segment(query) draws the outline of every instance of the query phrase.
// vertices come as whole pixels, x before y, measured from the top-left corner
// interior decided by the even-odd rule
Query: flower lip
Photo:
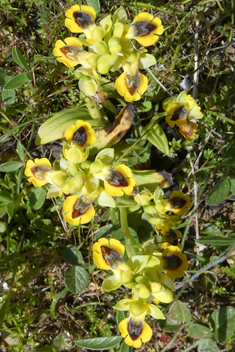
[[[170,243],[171,245],[176,246],[178,245],[178,239],[176,234],[175,231],[174,232],[171,228],[170,231],[166,234],[164,236],[166,241]]]
[[[87,138],[87,135],[86,130],[84,126],[82,126],[78,128],[75,132],[72,139],[72,144],[78,145],[83,147],[86,142]]]
[[[126,187],[128,186],[128,182],[126,178],[126,177],[116,170],[110,169],[109,179],[106,181],[113,186],[122,187]]]
[[[182,106],[178,107],[173,114],[171,118],[172,121],[177,121],[182,120],[186,118],[189,111],[183,104]]]
[[[86,213],[90,207],[91,205],[91,203],[84,202],[84,200],[82,196],[75,202],[72,212],[71,216],[72,216],[73,220],[74,219]]]
[[[183,261],[178,256],[171,254],[167,254],[167,255],[162,257],[164,269],[171,270],[173,270],[179,268],[183,263]]]
[[[51,171],[51,168],[44,166],[34,165],[36,166],[34,166],[30,169],[34,177],[38,178],[42,180],[44,180],[43,176],[45,172]]]
[[[156,29],[157,27],[154,23],[146,21],[139,21],[131,24],[135,28],[136,32],[136,36],[141,37],[147,36],[148,35]]]
[[[114,268],[118,267],[118,264],[123,262],[123,261],[120,255],[116,250],[106,246],[102,245],[101,247],[101,251],[103,258],[107,265],[109,265],[112,269],[116,269]]]
[[[82,52],[84,52],[84,50],[80,47],[66,45],[66,46],[61,47],[60,50],[66,57],[72,60],[77,60],[76,56],[78,56],[76,55]]]
[[[137,92],[140,82],[140,75],[138,71],[137,70],[134,76],[128,72],[126,73],[125,78],[125,82],[128,90],[131,95],[133,95]]]
[[[78,26],[82,28],[82,29],[86,29],[91,25],[94,23],[92,18],[88,13],[81,11],[74,11],[73,14],[74,19]]]
[[[187,204],[187,201],[185,199],[178,197],[172,197],[174,198],[170,199],[170,204],[171,202],[172,209],[180,209]]]
[[[136,321],[131,318],[130,317],[128,323],[127,327],[130,338],[134,341],[137,340],[140,336],[143,330],[143,325],[142,321]]]

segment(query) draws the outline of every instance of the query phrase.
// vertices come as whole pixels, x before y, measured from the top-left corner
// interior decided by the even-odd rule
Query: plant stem
[[[131,234],[128,226],[127,215],[127,209],[123,207],[121,207],[119,208],[120,212],[120,222],[122,231],[125,238],[127,247],[126,248],[127,254],[129,258],[135,254],[135,252],[132,246],[136,244],[135,240]]]

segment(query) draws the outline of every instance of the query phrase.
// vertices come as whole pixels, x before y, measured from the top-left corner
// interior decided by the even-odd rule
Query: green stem
[[[119,208],[120,212],[120,218],[121,228],[126,241],[126,248],[127,254],[129,258],[133,256],[135,253],[134,249],[132,246],[136,244],[135,240],[131,234],[128,226],[127,215],[127,210],[125,207],[121,207]]]

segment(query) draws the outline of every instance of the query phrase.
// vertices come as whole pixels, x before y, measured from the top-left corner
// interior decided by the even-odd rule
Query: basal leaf
[[[121,336],[111,336],[107,337],[103,337],[87,339],[75,341],[75,343],[78,347],[82,347],[87,349],[90,350],[90,349],[95,350],[99,350],[108,349],[112,348],[116,346],[121,342],[122,338]]]
[[[63,257],[66,262],[72,265],[79,265],[84,264],[83,258],[81,252],[73,245],[69,245],[65,247],[62,252]]]
[[[86,288],[88,284],[89,278],[88,272],[83,268],[78,266],[72,266],[66,271],[65,276],[65,284],[68,290],[73,293],[80,293]]]
[[[200,339],[213,336],[212,335],[212,333],[208,327],[203,324],[193,323],[191,323],[188,327],[188,332],[189,336],[196,339]]]
[[[12,56],[15,62],[23,68],[28,71],[30,70],[30,69],[23,56],[20,52],[16,46],[14,46],[12,50]]]
[[[65,288],[56,295],[53,298],[51,305],[50,310],[55,320],[56,318],[56,305],[60,298],[61,298],[69,291],[66,286]]]
[[[40,209],[43,205],[45,201],[46,197],[46,192],[43,188],[39,187],[40,188],[35,188],[31,194],[29,200],[31,206],[36,210]]]
[[[220,308],[213,312],[211,316],[211,320],[212,326],[214,330],[214,335],[217,340],[221,342],[226,341],[227,341],[233,336],[235,329],[235,308],[234,308],[230,306],[225,306]]]
[[[191,314],[189,310],[181,301],[177,300],[171,305],[169,312],[172,318],[173,319],[182,322],[184,322],[188,323],[191,319]]]
[[[207,244],[215,246],[227,246],[231,244],[235,243],[235,237],[218,236],[210,235],[206,235],[208,236],[204,236],[204,238],[199,240],[196,240],[198,243]]]
[[[222,178],[224,179],[219,180],[215,186],[210,190],[208,199],[207,199],[206,203],[209,205],[214,205],[219,203],[223,201],[227,196],[229,192],[230,188],[230,183],[228,179],[226,178]]]
[[[4,91],[6,89],[15,89],[21,87],[28,79],[27,75],[25,74],[27,73],[21,73],[14,77],[9,80],[4,87]]]
[[[82,120],[90,123],[93,128],[99,126],[100,128],[104,125],[104,121],[102,122],[98,120],[92,119],[88,112],[87,108],[84,106],[80,106],[75,108],[66,109],[54,114],[43,123],[40,127],[37,134],[36,139],[36,145],[44,144],[62,138],[67,127],[73,124],[78,120]]]
[[[87,5],[93,7],[96,13],[99,13],[100,11],[100,4],[99,0],[87,0]]]
[[[235,178],[231,178],[229,179],[230,185],[230,190],[232,194],[235,194]]]
[[[215,342],[211,339],[209,338],[205,338],[201,340],[200,341],[198,347],[198,352],[219,352],[219,349]]]
[[[14,103],[15,99],[15,91],[12,89],[3,89],[2,92],[2,100],[5,105],[10,105]]]
[[[22,165],[22,162],[18,161],[9,161],[11,162],[7,162],[0,165],[0,172],[10,172],[18,170]]]
[[[169,146],[167,138],[164,132],[159,124],[155,122],[153,125],[151,121],[146,127],[146,129],[144,130],[148,131],[146,135],[146,138],[157,148],[165,154],[168,155],[169,153]]]

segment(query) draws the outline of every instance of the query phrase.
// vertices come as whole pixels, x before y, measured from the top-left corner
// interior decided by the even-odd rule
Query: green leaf
[[[235,165],[235,143],[233,143],[228,149],[225,153],[224,156],[222,164],[226,166],[228,166]]]
[[[231,178],[229,179],[230,185],[230,190],[232,194],[235,194],[235,178]]]
[[[109,349],[114,347],[118,345],[121,342],[122,338],[121,336],[111,336],[107,337],[103,337],[87,339],[75,341],[75,345],[81,347],[88,349],[97,350]]]
[[[119,207],[128,207],[135,206],[136,204],[136,203],[133,198],[123,196],[121,197],[117,197],[116,200],[116,206]]]
[[[231,277],[235,279],[235,272],[231,270],[232,269],[232,265],[230,270],[230,268],[226,267],[220,267],[220,270],[224,273],[229,277]]]
[[[93,7],[96,13],[99,13],[100,11],[100,5],[99,0],[87,0],[87,5]]]
[[[90,123],[92,127],[97,127],[97,126],[101,127],[105,124],[99,120],[92,119],[88,112],[87,108],[84,106],[80,106],[75,108],[66,109],[54,114],[41,125],[38,131],[36,138],[36,145],[45,144],[58,139],[62,138],[67,127],[73,124],[78,120],[82,120]]]
[[[214,335],[217,340],[221,342],[226,341],[227,341],[233,336],[235,329],[235,308],[234,308],[230,306],[225,306],[218,309],[212,313],[211,318],[212,327],[214,330]]]
[[[196,242],[204,244],[207,244],[215,246],[227,246],[231,244],[235,243],[235,237],[218,236],[210,235],[206,235],[208,236],[204,236],[204,238],[199,240],[196,240]]]
[[[0,69],[0,86],[3,86],[5,83],[5,77],[7,76],[6,72],[2,69]]]
[[[120,352],[131,352],[132,351],[132,347],[127,345],[125,342],[126,341],[123,341],[120,348]]]
[[[180,325],[179,321],[172,319],[172,317],[167,315],[166,320],[160,320],[159,323],[160,326],[163,331],[168,332],[174,332],[179,330],[181,326],[181,323]]]
[[[20,141],[18,141],[17,144],[17,151],[20,158],[23,163],[25,160],[25,154],[24,149],[25,151],[24,147]]]
[[[203,324],[193,323],[191,323],[188,327],[188,335],[193,338],[198,339],[206,338],[207,337],[211,337],[212,335],[212,333],[208,327]]]
[[[45,201],[46,197],[46,192],[43,188],[39,187],[40,188],[35,188],[31,194],[29,200],[31,206],[36,210],[40,209],[43,205]]]
[[[23,56],[17,48],[15,45],[12,50],[12,56],[15,62],[23,68],[28,71],[30,70],[30,69]]]
[[[14,213],[15,207],[13,201],[12,201],[10,202],[9,202],[7,206],[7,210],[8,216],[12,218]]]
[[[127,162],[127,166],[130,167],[135,166],[138,162],[138,158],[136,157],[130,157]]]
[[[0,172],[10,172],[18,170],[21,166],[22,168],[22,162],[18,161],[9,161],[11,162],[7,162],[0,165]]]
[[[4,205],[0,204],[0,217],[4,216],[7,212],[7,205]]]
[[[144,102],[143,102],[140,108],[141,110],[141,112],[148,112],[150,109],[151,111],[152,105],[151,101],[146,101]]]
[[[27,73],[22,73],[18,75],[9,80],[4,87],[4,90],[8,89],[12,90],[10,89],[15,89],[21,87],[28,79],[27,75],[25,74]]]
[[[3,89],[2,92],[2,100],[5,105],[10,105],[14,103],[15,99],[15,91],[11,89]]]
[[[63,290],[53,297],[53,298],[50,308],[51,313],[54,319],[56,319],[56,305],[59,300],[60,299],[68,292],[70,291],[68,290],[66,286]]]
[[[73,245],[69,245],[63,249],[62,253],[64,260],[68,263],[72,265],[80,265],[84,264],[83,258],[81,252]]]
[[[12,198],[11,194],[7,191],[0,191],[0,201],[4,203],[8,203],[7,204],[12,200]]]
[[[120,325],[118,324],[126,318],[125,312],[123,311],[122,311],[117,310],[116,313],[116,317],[117,325]]]
[[[198,347],[198,352],[219,352],[219,349],[215,342],[211,339],[209,338],[205,338],[201,340],[200,341]]]
[[[223,201],[227,196],[229,192],[230,188],[230,183],[228,179],[226,178],[224,178],[217,182],[217,184],[210,190],[209,195],[209,197],[206,202],[209,205],[214,205],[219,203]]]
[[[151,122],[146,126],[145,130],[149,130],[148,131],[146,135],[147,139],[157,148],[165,154],[168,155],[169,153],[169,146],[167,138],[164,132],[159,124],[155,122],[153,125]]]
[[[65,274],[65,284],[68,290],[73,293],[80,293],[87,287],[89,279],[89,277],[88,273],[84,268],[76,266],[73,266],[68,269]]]
[[[64,333],[59,333],[61,334],[57,335],[53,341],[53,342],[52,346],[58,350],[65,349],[69,349],[73,347],[68,343],[70,342],[70,338]]]
[[[8,311],[10,300],[10,295],[8,295],[4,302],[1,303],[0,312],[0,328],[3,323],[5,319],[5,317]]]
[[[172,318],[173,319],[182,322],[186,322],[186,323],[190,322],[191,318],[192,318],[191,315],[190,311],[181,301],[177,300],[175,301],[174,301],[170,308],[169,312]]]

